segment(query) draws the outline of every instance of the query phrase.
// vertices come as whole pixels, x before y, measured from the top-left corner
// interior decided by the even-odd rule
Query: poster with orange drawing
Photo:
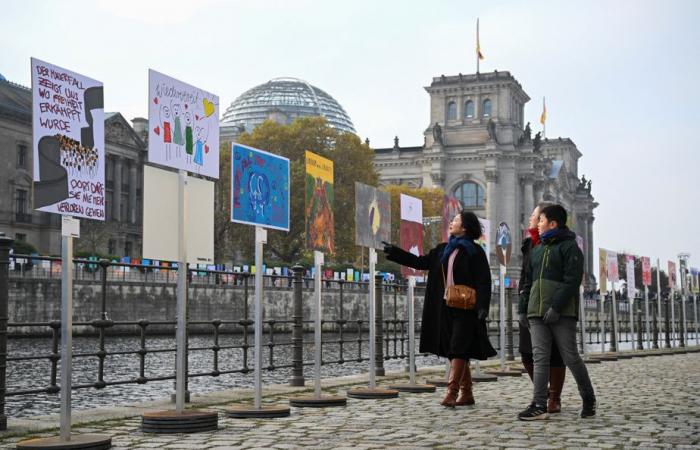
[[[306,150],[305,155],[306,176],[305,189],[305,213],[306,245],[308,249],[334,254],[334,220],[333,207],[334,203],[333,166],[333,161]]]
[[[149,69],[149,125],[148,158],[150,162],[214,178],[219,178],[219,97],[215,95],[155,71]]]

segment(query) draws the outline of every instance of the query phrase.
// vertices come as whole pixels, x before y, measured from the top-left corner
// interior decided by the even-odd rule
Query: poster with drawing
[[[607,293],[607,250],[603,249],[604,248],[599,248],[599,289],[601,294]]]
[[[444,196],[443,213],[442,234],[442,238],[443,242],[447,242],[449,238],[449,224],[458,212],[459,213],[462,209],[460,201],[456,197],[450,196]]]
[[[651,262],[649,257],[641,257],[642,273],[642,284],[645,286],[651,286],[652,282]]]
[[[32,58],[31,63],[32,86],[33,164],[33,196],[34,208],[41,211],[97,220],[105,220],[105,189],[104,108],[103,83],[51,64]]]
[[[677,286],[676,273],[676,266],[675,262],[671,261],[668,261],[668,286],[671,291],[675,290]]]
[[[255,148],[233,143],[231,154],[231,180],[231,221],[234,222],[274,229],[289,231],[290,223],[290,159]]]
[[[483,248],[486,254],[487,258],[490,264],[491,247],[490,236],[491,236],[490,229],[490,220],[486,219],[478,218],[482,228],[482,234],[479,239],[474,242],[478,243]]]
[[[306,245],[308,249],[334,254],[334,216],[333,212],[334,198],[333,171],[333,161],[306,150],[305,155],[306,174],[305,179],[305,213]]]
[[[219,179],[219,98],[215,95],[172,78],[149,68],[149,127],[148,158],[150,162]]]
[[[381,249],[383,246],[382,241],[390,241],[391,207],[389,193],[381,191],[376,188],[359,182],[355,182],[355,237],[356,245],[371,248]]]
[[[423,251],[423,223],[422,200],[404,194],[400,194],[400,247],[405,250],[417,256],[421,255]],[[423,272],[406,266],[401,265],[401,273],[405,276],[419,275]]]
[[[629,298],[634,298],[636,295],[635,267],[635,257],[632,255],[626,255],[626,272],[627,292]]]
[[[606,256],[607,277],[610,282],[615,283],[619,281],[618,263],[617,252],[607,251]]]

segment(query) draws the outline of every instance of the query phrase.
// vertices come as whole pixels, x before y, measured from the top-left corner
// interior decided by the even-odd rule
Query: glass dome
[[[250,131],[256,126],[268,119],[287,124],[292,122],[295,118],[305,116],[322,116],[327,120],[330,126],[342,131],[355,133],[355,129],[349,117],[341,105],[326,92],[302,80],[294,78],[276,78],[245,92],[233,101],[223,115],[221,122],[222,127],[227,126],[242,126],[246,131]]]

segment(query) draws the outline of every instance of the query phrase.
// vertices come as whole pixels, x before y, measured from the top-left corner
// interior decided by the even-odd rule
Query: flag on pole
[[[479,20],[477,17],[477,29],[476,50],[477,56],[479,60],[483,60],[484,58],[480,48],[479,28]]]
[[[545,99],[543,96],[543,110],[540,119],[540,123],[543,125],[545,125],[546,120],[547,116],[546,104],[545,103]]]

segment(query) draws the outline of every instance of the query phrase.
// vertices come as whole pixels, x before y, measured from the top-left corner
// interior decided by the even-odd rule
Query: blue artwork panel
[[[234,143],[232,147],[231,158],[231,187],[231,221],[268,228],[289,231],[290,213],[289,209],[290,199],[290,170],[289,159],[258,149]]]

